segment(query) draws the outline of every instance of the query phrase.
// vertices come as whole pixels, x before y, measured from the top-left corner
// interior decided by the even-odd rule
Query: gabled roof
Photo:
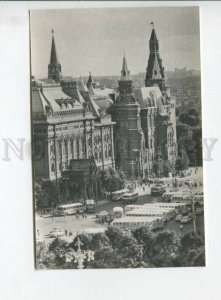
[[[139,105],[140,103],[141,108],[156,107],[160,108],[161,107],[166,104],[163,96],[159,87],[158,86],[155,86],[151,87],[146,87],[138,88],[134,90],[135,97],[137,98]]]
[[[82,92],[88,92],[87,86],[85,84],[81,76],[78,83],[79,84],[78,87],[79,85],[79,90]]]

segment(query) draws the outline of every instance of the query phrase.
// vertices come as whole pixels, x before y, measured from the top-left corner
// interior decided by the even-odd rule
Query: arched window
[[[76,144],[76,148],[77,160],[80,156],[80,146],[79,139],[77,139]]]
[[[65,156],[68,157],[68,143],[65,139],[64,145],[65,149]]]
[[[72,140],[70,140],[70,141],[71,155],[73,159],[74,157],[74,141]]]

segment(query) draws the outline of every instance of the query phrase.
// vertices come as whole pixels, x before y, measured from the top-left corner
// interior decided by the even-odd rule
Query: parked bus
[[[90,213],[91,212],[95,212],[95,201],[93,200],[86,200],[85,204],[86,206],[86,212]]]
[[[125,216],[128,217],[160,217],[164,219],[165,222],[166,220],[166,212],[163,212],[165,211],[154,209],[156,210],[149,210],[137,209],[126,213]]]
[[[172,196],[177,192],[164,192],[162,196],[163,203],[164,202],[171,202],[171,200]]]
[[[121,189],[123,190],[119,190],[114,192],[113,191],[111,197],[112,201],[118,201],[122,200],[123,193],[124,194],[128,192],[128,189]]]
[[[174,203],[178,203],[182,202],[187,204],[191,204],[191,196],[188,194],[174,194],[171,198],[171,202]]]
[[[82,213],[83,212],[83,208],[81,203],[70,203],[72,204],[67,204],[59,205],[57,208],[57,214],[61,216],[69,215],[78,213]]]
[[[123,217],[124,213],[124,212],[122,207],[114,207],[113,210],[113,214],[114,218],[119,218]]]
[[[123,194],[122,199],[123,199],[123,203],[132,203],[137,201],[138,197],[138,193],[136,192],[131,192]]]
[[[124,212],[131,211],[132,210],[141,208],[143,205],[126,205],[124,209],[126,211]]]
[[[117,227],[119,228],[123,228],[136,229],[144,226],[148,228],[149,230],[153,230],[157,229],[162,228],[164,223],[161,217],[155,217],[157,216],[153,217],[138,217],[140,218],[134,217],[127,217],[115,219],[111,224],[111,226]]]
[[[187,208],[187,203],[181,203],[183,202],[177,203],[172,203],[156,202],[158,203],[144,204],[144,206],[156,205],[160,208],[164,208],[175,209],[173,210],[177,213],[180,213],[188,211]]]

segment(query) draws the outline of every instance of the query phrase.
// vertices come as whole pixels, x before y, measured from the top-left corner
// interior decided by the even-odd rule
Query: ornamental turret
[[[145,87],[149,87],[157,85],[163,92],[165,89],[165,79],[164,68],[162,64],[162,59],[160,58],[159,51],[159,42],[157,38],[156,32],[153,23],[151,23],[153,27],[151,35],[149,42],[149,53],[148,65],[146,70]]]
[[[55,81],[55,82],[59,82],[61,79],[62,78],[61,65],[59,62],[56,49],[54,34],[54,32],[52,29],[52,40],[51,49],[50,62],[48,66],[48,79],[51,79]]]

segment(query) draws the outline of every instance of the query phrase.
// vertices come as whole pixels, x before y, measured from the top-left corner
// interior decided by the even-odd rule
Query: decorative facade
[[[54,34],[52,40],[51,55],[48,76],[48,80],[44,81],[39,81],[32,77],[32,107],[33,129],[34,167],[35,179],[42,178],[49,181],[57,180],[61,181],[66,178],[67,171],[71,169],[74,173],[74,161],[94,161],[96,168],[102,169],[115,166],[114,155],[113,132],[113,123],[106,110],[112,101],[108,95],[96,95],[96,90],[92,91],[85,86],[81,78],[79,83],[73,80],[68,81],[61,78],[61,67],[58,61],[55,45]],[[93,193],[87,193],[82,190],[82,198],[93,196]],[[75,185],[82,186],[82,177],[81,175]],[[91,164],[81,164],[82,167]],[[82,174],[86,171],[82,169]]]
[[[114,105],[112,112],[113,119],[116,123],[114,136],[115,138],[115,145],[116,165],[120,168],[129,176],[150,176],[152,173],[153,163],[160,159],[168,162],[171,167],[174,166],[177,152],[176,129],[175,100],[170,98],[170,89],[166,85],[163,65],[159,53],[159,42],[156,35],[155,29],[153,27],[149,43],[149,51],[150,51],[145,80],[145,87],[134,89],[131,81],[129,77],[130,73],[127,67],[126,59],[124,56],[121,74],[121,78],[118,83],[119,87],[119,94]]]
[[[37,80],[32,77],[32,104],[34,163],[34,172],[35,178],[43,178],[47,180],[66,181],[74,178],[70,185],[70,198],[75,190],[79,196],[84,198],[91,197],[100,189],[100,179],[97,171],[107,168],[118,168],[124,171],[128,178],[148,176],[152,174],[153,163],[160,158],[174,165],[177,151],[176,132],[175,100],[170,98],[170,90],[166,85],[164,70],[159,53],[159,42],[153,27],[149,43],[149,57],[145,80],[145,87],[134,89],[124,54],[120,80],[118,82],[118,93],[116,99],[114,91],[109,89],[99,89],[90,74],[86,85],[81,77],[77,80],[66,80],[62,78],[61,69],[56,50],[54,34],[52,31],[52,40],[50,60],[48,67],[48,80]]]
[[[146,155],[144,134],[141,127],[140,106],[136,100],[134,95],[134,91],[132,81],[130,78],[130,73],[128,69],[126,59],[124,55],[120,81],[118,81],[119,89],[119,93],[115,103],[112,110],[112,116],[114,121],[116,122],[114,138],[115,144],[115,155],[116,167],[121,168],[128,177],[132,177],[136,176],[143,175],[145,161]]]

